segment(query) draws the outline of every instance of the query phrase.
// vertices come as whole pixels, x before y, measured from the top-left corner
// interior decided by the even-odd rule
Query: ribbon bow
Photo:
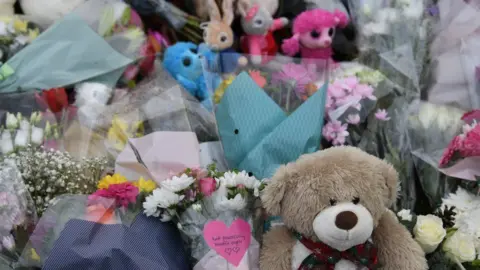
[[[321,242],[315,242],[297,233],[297,237],[302,244],[312,252],[302,263],[298,269],[299,270],[305,270],[312,269],[316,266],[323,265],[329,270],[334,270],[336,263],[343,259],[350,261],[359,266],[367,267],[370,270],[378,268],[377,250],[371,242],[367,241],[366,243],[355,246],[345,251],[341,252]]]
[[[0,81],[4,80],[10,76],[14,74],[14,72],[15,72],[13,68],[7,64],[3,64],[3,66],[1,62],[0,63]]]

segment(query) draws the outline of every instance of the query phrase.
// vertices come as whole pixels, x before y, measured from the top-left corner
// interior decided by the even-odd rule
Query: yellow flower
[[[226,79],[222,81],[222,82],[216,90],[214,94],[214,101],[216,104],[220,103],[221,100],[226,90],[232,83],[235,78],[232,74],[231,76],[230,76]]]
[[[155,182],[151,180],[144,180],[144,178],[142,177],[137,181],[132,184],[138,188],[140,192],[149,193],[153,192],[153,190],[157,187]]]
[[[122,151],[126,144],[128,139],[134,137],[141,137],[144,133],[144,129],[143,122],[135,122],[133,125],[129,126],[127,122],[123,120],[116,116],[115,115],[112,121],[112,125],[109,130],[107,135],[109,140],[114,146],[118,151]]]
[[[97,188],[100,189],[108,189],[110,185],[115,184],[119,184],[124,183],[128,181],[125,177],[119,174],[115,174],[112,176],[108,175],[101,180],[99,182]]]
[[[31,258],[36,261],[40,261],[41,258],[40,257],[36,251],[35,249],[31,248]]]
[[[14,22],[13,26],[15,30],[16,31],[24,33],[28,31],[28,22],[23,20],[17,19]]]
[[[39,29],[35,28],[37,29],[28,29],[28,33],[29,41],[31,42],[38,37],[39,33]]]

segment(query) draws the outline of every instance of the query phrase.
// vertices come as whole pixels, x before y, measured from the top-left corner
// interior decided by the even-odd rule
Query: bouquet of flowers
[[[448,194],[442,201],[441,207],[435,210],[433,214],[421,215],[416,215],[408,210],[402,210],[397,213],[400,222],[404,224],[411,231],[414,238],[420,245],[427,255],[429,269],[477,269],[480,265],[480,236],[478,230],[480,197],[462,188],[458,188],[457,192]]]
[[[30,43],[39,35],[41,30],[39,26],[38,26],[32,22],[23,19],[16,16],[0,16],[0,63],[4,63],[19,51]]]
[[[404,0],[382,1],[368,0],[370,1],[349,1],[352,10],[360,31],[360,40],[361,52],[360,61],[372,68],[381,70],[389,79],[397,84],[411,90],[413,95],[418,95],[424,87],[424,80],[428,80],[429,64],[427,45],[430,41],[432,15],[429,11],[429,1],[421,0]]]
[[[77,160],[73,158],[69,153],[37,146],[28,145],[18,152],[6,156],[5,161],[0,164],[0,167],[5,166],[7,162],[13,162],[17,167],[22,177],[27,189],[30,193],[38,213],[40,216],[44,211],[56,197],[62,194],[87,194],[94,191],[97,179],[99,179],[106,169],[107,161],[105,158],[97,158]]]
[[[257,66],[251,66],[239,67],[232,72],[223,74],[221,69],[209,69],[208,63],[204,63],[204,70],[205,78],[212,78],[206,81],[213,81],[208,86],[210,91],[214,93],[214,103],[219,104],[227,89],[238,75],[245,71],[257,84],[261,88],[283,109],[288,113],[292,113],[315,92],[318,88],[312,89],[313,84],[322,85],[327,81],[331,70],[336,65],[328,66],[322,58],[317,60],[311,59],[299,59],[287,57],[281,57],[277,60]],[[306,64],[301,61],[308,60],[312,65]]]
[[[7,162],[0,167],[0,257],[0,261],[4,260],[8,262],[16,261],[25,244],[28,239],[28,235],[31,231],[36,221],[36,212],[26,185],[24,183],[21,174],[14,163]]]
[[[230,171],[223,173],[217,172],[214,166],[210,166],[208,170],[189,169],[160,183],[160,187],[153,191],[153,194],[146,198],[144,205],[144,213],[148,216],[154,216],[165,222],[172,220],[176,223],[182,234],[186,247],[190,252],[195,269],[258,269],[259,244],[252,235],[252,222],[253,200],[258,196],[263,183],[245,172]]]
[[[88,269],[92,268],[131,269],[139,270],[144,269],[188,269],[188,265],[177,229],[173,224],[163,223],[159,220],[153,218],[149,218],[142,214],[142,204],[156,187],[155,182],[141,178],[135,181],[130,181],[122,175],[118,174],[109,175],[98,181],[97,190],[89,196],[73,195],[59,197],[47,210],[35,229],[18,265],[24,267],[42,267],[50,269],[63,269],[74,266]]]

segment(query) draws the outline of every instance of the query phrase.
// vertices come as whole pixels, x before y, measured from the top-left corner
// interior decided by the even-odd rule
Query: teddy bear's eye
[[[320,33],[315,30],[312,30],[310,34],[312,38],[316,39],[320,37]]]
[[[191,59],[189,57],[185,57],[182,61],[184,66],[187,67],[189,67],[191,64]]]
[[[330,199],[330,205],[333,206],[337,204],[337,201],[333,199]]]
[[[195,48],[191,48],[190,51],[195,54],[197,54],[197,49]]]
[[[253,173],[252,172],[248,172],[248,176],[251,177],[253,176]]]
[[[360,202],[360,198],[356,197],[352,200],[352,203],[357,204]]]
[[[234,131],[235,134],[238,134],[239,132],[238,128],[237,130],[236,128]]]

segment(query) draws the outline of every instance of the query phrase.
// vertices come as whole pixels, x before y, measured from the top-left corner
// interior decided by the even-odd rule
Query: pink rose
[[[203,178],[199,180],[200,188],[201,193],[208,197],[211,196],[216,189],[217,185],[216,181],[214,178],[208,177],[210,178]]]

